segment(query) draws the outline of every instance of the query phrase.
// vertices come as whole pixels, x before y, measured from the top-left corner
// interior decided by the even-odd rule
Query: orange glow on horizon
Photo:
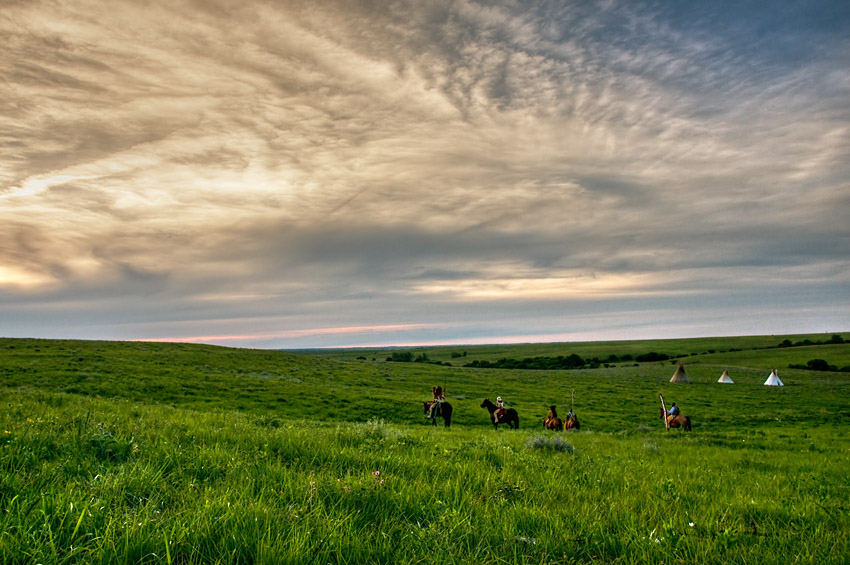
[[[216,335],[161,338],[146,338],[135,340],[141,342],[148,342],[167,343],[171,342],[182,343],[208,343],[276,339],[294,338],[318,335],[338,335],[392,331],[406,331],[433,327],[433,324],[390,324],[392,325],[354,326],[307,329],[244,335]]]

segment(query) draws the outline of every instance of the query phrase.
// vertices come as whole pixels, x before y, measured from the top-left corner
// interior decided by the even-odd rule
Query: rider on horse
[[[505,404],[501,396],[498,396],[496,400],[497,409],[494,413],[494,419],[497,423],[500,418],[504,416],[505,412]]]
[[[673,418],[674,418],[680,414],[680,410],[676,403],[674,402],[668,410],[667,413],[667,417],[668,421]]]
[[[431,406],[428,416],[429,418],[433,419],[442,414],[441,413],[442,403],[445,402],[445,398],[444,394],[443,387],[438,385],[438,386],[432,388],[432,393],[434,402]]]

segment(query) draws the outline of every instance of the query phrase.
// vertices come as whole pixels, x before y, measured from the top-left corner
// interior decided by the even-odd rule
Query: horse
[[[516,410],[510,408],[506,409],[504,415],[498,418],[494,418],[494,414],[499,408],[487,398],[481,403],[480,407],[487,409],[490,414],[491,421],[493,421],[494,429],[498,429],[498,424],[508,424],[511,429],[519,429],[519,419]]]
[[[580,430],[580,424],[576,416],[574,415],[564,420],[564,431],[575,430]]]
[[[551,430],[560,431],[563,426],[563,421],[557,416],[556,407],[555,405],[552,405],[546,418],[545,417],[542,421],[544,429]]]
[[[684,415],[668,416],[665,413],[664,409],[659,409],[659,418],[663,419],[667,417],[668,428],[676,428],[681,427],[683,431],[691,431],[691,421],[689,417]]]
[[[433,427],[437,425],[436,417],[442,417],[446,428],[451,427],[452,405],[446,402],[439,403],[435,401],[423,401],[423,410],[425,414],[429,414],[431,417]],[[431,411],[431,406],[438,405],[434,407],[433,413]]]

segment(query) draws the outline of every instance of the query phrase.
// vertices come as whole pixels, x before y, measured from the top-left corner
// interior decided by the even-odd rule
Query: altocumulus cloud
[[[623,338],[846,330],[850,320],[847,212],[850,208],[850,9],[838,3],[732,2],[674,6],[661,2],[282,2],[102,2],[70,0],[6,2],[0,16],[0,70],[6,79],[0,91],[0,335],[126,339],[177,339],[269,347]]]

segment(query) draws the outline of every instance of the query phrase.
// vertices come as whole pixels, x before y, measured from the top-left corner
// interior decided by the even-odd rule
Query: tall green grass
[[[405,364],[373,366],[271,352],[170,345],[0,340],[0,375],[4,386],[0,414],[0,560],[4,563],[432,563],[673,563],[845,563],[850,557],[846,500],[850,500],[847,381],[843,375],[788,371],[784,389],[764,388],[760,358],[740,366],[754,372],[735,385],[714,384],[720,372],[712,365],[687,365],[693,385],[667,383],[675,367],[669,364],[569,372],[472,371]],[[458,417],[451,430],[426,426],[419,403],[432,383],[446,383]],[[582,432],[543,432],[539,422],[551,401],[566,406],[575,389]],[[521,431],[493,430],[479,402],[498,391],[521,412]],[[657,416],[659,393],[677,401],[696,421],[693,433],[666,432]]]
[[[7,397],[0,460],[0,557],[4,563],[426,563],[436,559],[451,563],[666,562],[781,562],[840,563],[847,559],[848,444],[846,434],[822,430],[798,433],[733,430],[718,434],[670,434],[659,428],[640,428],[617,434],[589,432],[558,434],[529,430],[518,433],[402,426],[376,420],[363,423],[276,422],[235,412],[209,412],[19,391]]]

